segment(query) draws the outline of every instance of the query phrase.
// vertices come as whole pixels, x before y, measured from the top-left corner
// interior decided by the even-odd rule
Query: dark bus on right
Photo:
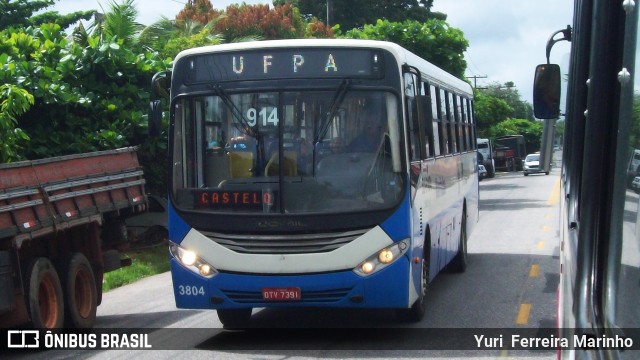
[[[558,318],[559,336],[571,339],[587,339],[576,346],[559,349],[559,358],[576,359],[640,359],[639,343],[628,349],[629,339],[639,342],[640,314],[640,221],[639,213],[640,198],[628,185],[629,160],[640,146],[640,122],[638,110],[634,110],[634,86],[638,9],[635,1],[575,0],[573,25],[552,34],[547,47],[547,63],[536,67],[534,90],[534,110],[536,117],[551,126],[564,112],[565,128],[561,182],[560,271]],[[548,61],[553,44],[564,39],[571,42],[570,68],[564,70]],[[561,84],[567,81],[566,104],[560,102]]]

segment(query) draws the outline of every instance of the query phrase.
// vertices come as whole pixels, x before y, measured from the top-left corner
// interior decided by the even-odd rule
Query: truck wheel
[[[33,327],[38,328],[49,329],[62,328],[64,321],[64,303],[62,289],[58,275],[54,266],[48,259],[40,257],[34,260],[27,269],[26,274],[26,296],[29,313]]]
[[[69,262],[63,265],[63,270],[61,273],[63,277],[62,281],[65,298],[65,326],[75,328],[90,328],[95,324],[97,305],[97,291],[95,277],[93,270],[87,258],[81,253],[74,253]]]
[[[242,329],[248,327],[250,319],[252,312],[252,308],[243,308],[241,309],[218,309],[217,311],[218,317],[222,324],[225,329]]]

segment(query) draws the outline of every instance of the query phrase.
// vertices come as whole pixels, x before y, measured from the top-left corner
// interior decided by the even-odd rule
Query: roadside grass
[[[169,271],[169,260],[168,249],[166,244],[142,249],[133,249],[125,252],[125,256],[132,259],[132,265],[104,274],[103,287],[103,291],[107,291],[121,286],[129,284],[146,277]]]

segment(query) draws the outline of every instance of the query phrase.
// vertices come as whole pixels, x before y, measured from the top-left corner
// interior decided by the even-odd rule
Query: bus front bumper
[[[397,261],[376,273],[363,277],[350,270],[313,274],[277,275],[241,274],[221,272],[210,278],[200,276],[181,265],[175,258],[171,258],[171,270],[176,304],[177,308],[194,309],[221,309],[267,307],[299,307],[303,306],[324,307],[375,308],[408,308],[410,263],[407,256],[401,256]],[[278,300],[272,301],[263,299],[263,289],[300,289],[300,300]]]

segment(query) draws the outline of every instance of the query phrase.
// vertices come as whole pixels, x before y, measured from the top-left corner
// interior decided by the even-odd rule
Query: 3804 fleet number
[[[189,286],[179,285],[178,288],[178,294],[180,295],[193,296],[203,296],[205,295],[205,291],[203,286]]]

